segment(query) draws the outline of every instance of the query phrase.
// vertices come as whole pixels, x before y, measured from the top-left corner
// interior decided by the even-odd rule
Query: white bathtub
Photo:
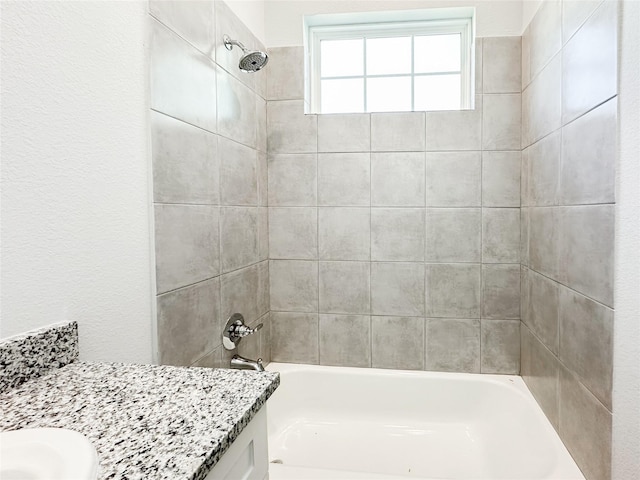
[[[269,438],[270,480],[344,479],[363,480],[401,479],[449,479],[504,480],[531,479],[584,480],[583,476],[520,377],[514,376],[460,374],[332,367],[271,363],[266,369],[281,372],[281,385],[267,403]]]

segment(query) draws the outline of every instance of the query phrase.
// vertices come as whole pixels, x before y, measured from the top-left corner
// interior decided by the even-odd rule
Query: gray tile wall
[[[476,109],[470,111],[331,115],[304,115],[303,47],[271,48],[267,84],[270,282],[272,359],[276,361],[371,367],[465,372],[520,373],[520,265],[521,37],[477,39]]]
[[[615,1],[554,1],[546,0],[523,35],[522,105],[523,121],[521,246],[522,376],[588,480],[611,479],[612,364],[614,223],[617,95],[617,19]]]
[[[230,314],[241,312],[252,326],[262,321],[268,326],[240,344],[240,353],[270,360],[268,234],[266,142],[266,71],[250,75],[238,70],[239,49],[228,52],[221,41],[225,33],[252,48],[264,48],[223,2],[204,1],[192,2],[153,0],[149,3],[150,44],[151,124],[156,263],[158,345],[159,361],[163,364],[226,367],[232,354],[221,347],[221,330]]]

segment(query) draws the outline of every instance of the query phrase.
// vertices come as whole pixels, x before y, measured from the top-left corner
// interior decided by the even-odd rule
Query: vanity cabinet
[[[266,405],[264,405],[240,434],[206,476],[204,480],[268,480],[268,461]]]

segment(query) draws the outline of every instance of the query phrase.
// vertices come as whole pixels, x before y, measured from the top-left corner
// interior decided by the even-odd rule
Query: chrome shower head
[[[231,51],[234,45],[239,47],[244,52],[239,62],[239,69],[245,72],[255,72],[261,70],[268,62],[268,56],[265,52],[259,51],[249,51],[241,42],[230,39],[229,35],[224,35],[223,39],[225,47]]]

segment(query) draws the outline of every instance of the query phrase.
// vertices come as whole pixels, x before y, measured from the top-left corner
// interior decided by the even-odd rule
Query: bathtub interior
[[[272,480],[295,477],[284,475],[286,468],[295,468],[299,478],[320,478],[299,473],[305,470],[361,473],[382,478],[406,477],[432,479],[555,479],[570,480],[583,478],[553,429],[519,377],[325,367],[273,363],[268,369],[281,372],[281,385],[268,402],[269,458],[283,463],[274,465]],[[326,478],[365,478],[356,476],[326,474]]]

